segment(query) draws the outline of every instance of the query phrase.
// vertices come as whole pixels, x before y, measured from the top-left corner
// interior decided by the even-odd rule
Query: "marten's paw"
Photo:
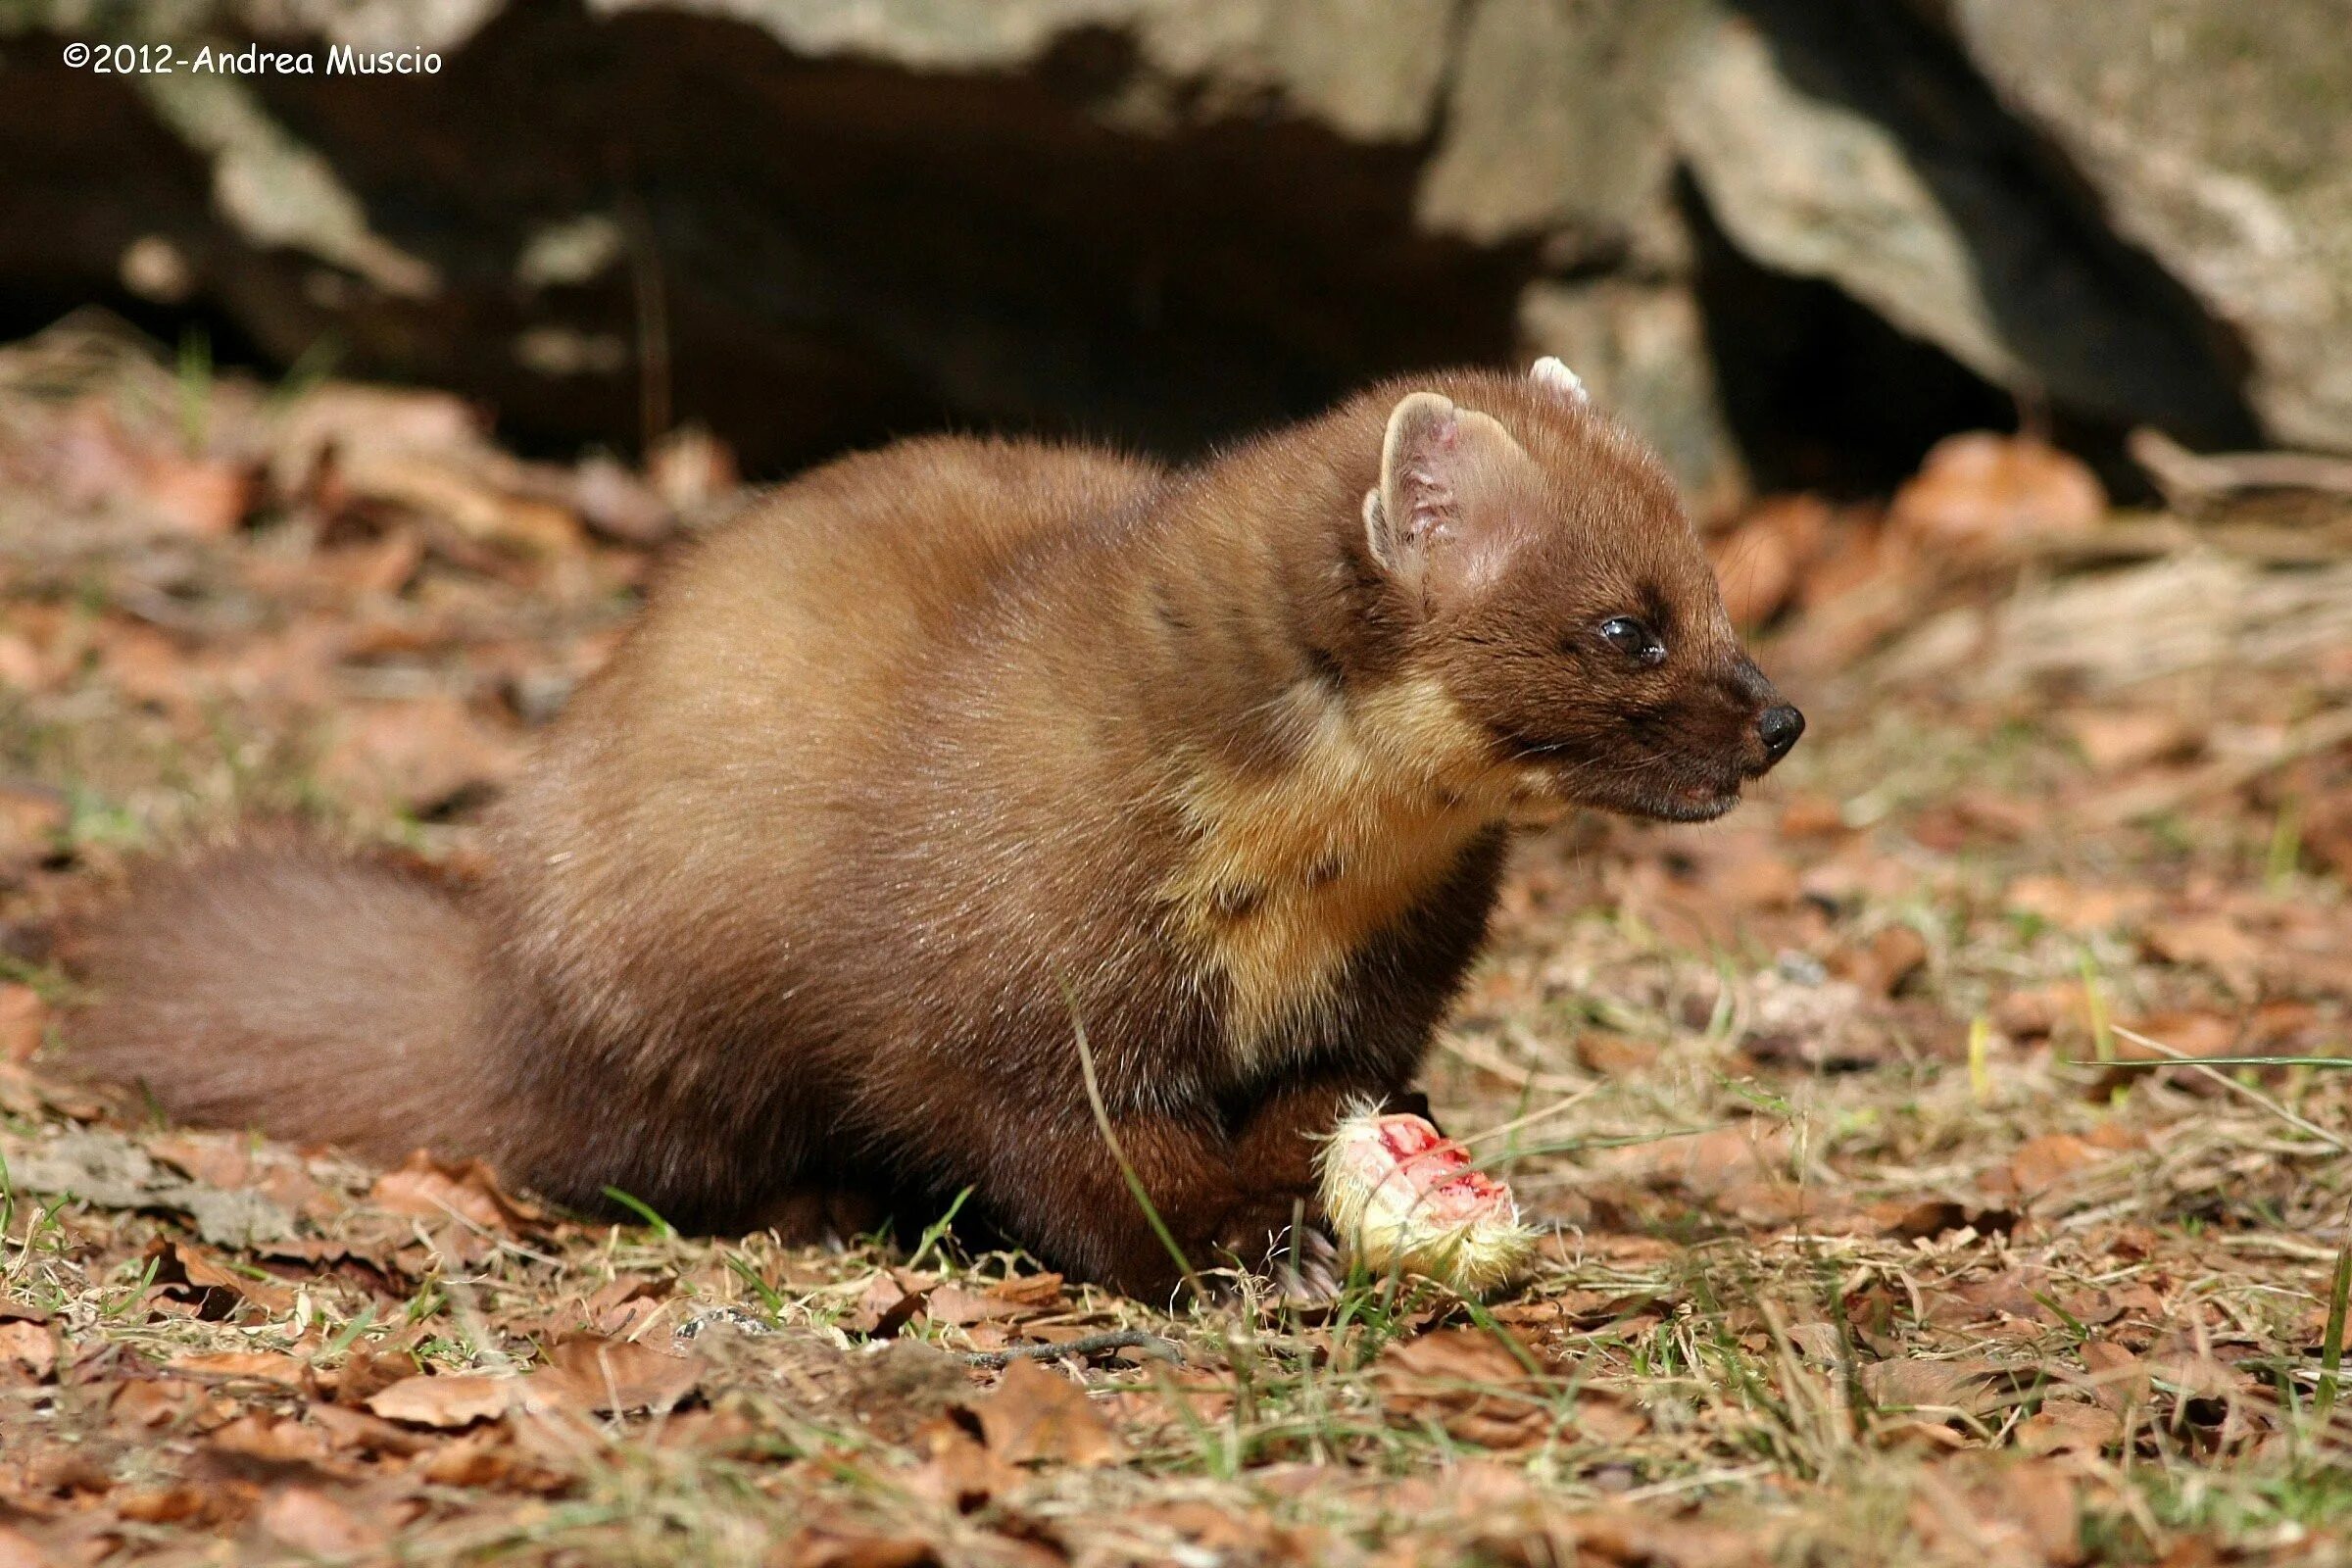
[[[1398,1271],[1427,1275],[1467,1296],[1482,1296],[1513,1281],[1525,1270],[1533,1251],[1534,1232],[1522,1222],[1508,1187],[1471,1166],[1466,1152],[1420,1116],[1364,1109],[1349,1113],[1327,1142],[1321,1159],[1321,1201],[1343,1245],[1375,1275]]]
[[[1237,1266],[1240,1275],[1269,1282],[1281,1298],[1308,1304],[1337,1298],[1344,1274],[1339,1251],[1315,1202],[1301,1195],[1273,1194],[1248,1204],[1228,1219],[1211,1251],[1220,1259]]]

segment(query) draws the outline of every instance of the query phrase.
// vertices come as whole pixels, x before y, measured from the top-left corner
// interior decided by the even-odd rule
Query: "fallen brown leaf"
[[[2093,769],[2101,774],[2121,772],[2160,760],[2179,760],[2194,751],[2200,736],[2177,712],[2157,710],[2085,710],[2069,715],[2065,723],[2069,733]]]
[[[325,1432],[295,1418],[259,1412],[242,1415],[210,1432],[205,1442],[215,1452],[272,1465],[297,1465],[334,1473],[340,1468],[330,1456],[330,1445]]]
[[[2014,1154],[2006,1167],[2015,1192],[2028,1197],[2047,1191],[2079,1170],[2107,1158],[2111,1152],[2097,1148],[2085,1140],[2069,1134],[2051,1133],[2031,1140]]]
[[[564,1342],[549,1352],[547,1363],[524,1378],[521,1395],[532,1409],[618,1414],[636,1410],[666,1411],[697,1389],[706,1368],[691,1357],[661,1352],[639,1342],[584,1337]]]
[[[1896,493],[1888,512],[1889,527],[1928,550],[1945,551],[1965,557],[1987,558],[2035,539],[2083,532],[2095,526],[2105,514],[2107,499],[2095,475],[2080,459],[2030,438],[1973,431],[1944,438],[1927,455],[1919,473]]]
[[[0,1568],[54,1568],[56,1561],[30,1537],[11,1526],[0,1524]]]
[[[1082,1466],[1115,1463],[1124,1457],[1124,1445],[1080,1386],[1032,1360],[1015,1360],[1004,1370],[995,1391],[972,1407],[990,1453],[1009,1464],[1055,1463]]]
[[[0,984],[0,1059],[21,1063],[29,1060],[42,1043],[50,1020],[49,1008],[38,993],[28,986],[13,982]]]
[[[1477,1329],[1446,1329],[1390,1345],[1375,1364],[1385,1409],[1392,1419],[1413,1424],[1436,1423],[1458,1441],[1500,1451],[1543,1442],[1557,1423],[1548,1401],[1558,1385],[1539,1371],[1531,1349],[1498,1334]]]
[[[387,1534],[381,1527],[364,1520],[341,1502],[313,1488],[293,1487],[276,1491],[265,1498],[255,1517],[259,1528],[276,1542],[299,1552],[326,1558],[351,1558],[383,1545]]]
[[[2082,1402],[2050,1400],[2040,1410],[2018,1425],[2014,1441],[2023,1451],[2034,1454],[2065,1452],[2097,1453],[2122,1438],[2122,1422],[2116,1413],[2100,1405]]]
[[[921,1465],[907,1477],[910,1490],[956,1513],[972,1513],[993,1500],[1019,1491],[1029,1480],[1027,1473],[998,1454],[952,1417],[941,1417],[916,1432],[913,1442],[924,1457]]]
[[[368,1396],[363,1402],[372,1413],[390,1420],[436,1428],[460,1428],[506,1413],[518,1391],[516,1378],[460,1374],[456,1375],[418,1375],[399,1381]]]
[[[770,1560],[782,1568],[933,1568],[942,1560],[931,1545],[919,1538],[814,1527],[808,1527],[778,1548]]]
[[[194,1305],[203,1318],[225,1318],[239,1301],[249,1301],[267,1313],[287,1312],[294,1305],[294,1293],[287,1288],[230,1270],[194,1243],[160,1237],[150,1245],[146,1256],[154,1263],[154,1283],[159,1290]]]
[[[264,1381],[296,1388],[307,1387],[312,1381],[310,1364],[294,1356],[275,1351],[224,1351],[175,1355],[167,1365],[175,1374],[207,1380],[245,1380]]]
[[[1882,1411],[1981,1415],[2009,1403],[2010,1377],[2003,1369],[1981,1357],[1950,1360],[1908,1358],[1866,1363],[1857,1370],[1864,1395]]]
[[[368,1200],[390,1211],[435,1220],[458,1218],[482,1230],[505,1236],[520,1235],[545,1218],[544,1212],[503,1191],[491,1167],[479,1158],[447,1163],[419,1149],[397,1168],[382,1175],[370,1190]]]
[[[2201,966],[2215,975],[2236,996],[2249,999],[2259,991],[2263,946],[2235,922],[2220,914],[2154,920],[2142,927],[2142,942],[2150,954],[2171,963]]]
[[[18,1320],[0,1323],[0,1364],[35,1381],[46,1379],[54,1372],[58,1359],[58,1342],[52,1330],[44,1324]]]
[[[346,719],[340,739],[318,764],[321,777],[366,803],[400,803],[416,808],[430,808],[452,801],[466,792],[503,783],[518,768],[523,756],[522,743],[456,698],[436,696],[357,709]]]

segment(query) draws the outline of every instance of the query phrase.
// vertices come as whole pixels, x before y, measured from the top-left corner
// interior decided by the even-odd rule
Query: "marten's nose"
[[[1765,710],[1758,720],[1758,734],[1771,761],[1776,763],[1791,750],[1804,731],[1805,720],[1801,712],[1791,705],[1781,704]]]

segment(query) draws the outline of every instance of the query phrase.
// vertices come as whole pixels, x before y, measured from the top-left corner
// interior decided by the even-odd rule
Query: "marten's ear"
[[[1363,513],[1369,553],[1384,571],[1410,589],[1435,593],[1481,581],[1499,565],[1511,530],[1508,510],[1500,502],[1507,468],[1528,459],[1501,423],[1476,411],[1462,410],[1438,393],[1416,392],[1401,399],[1391,413],[1384,441],[1380,484],[1364,496]]]
[[[1590,396],[1581,378],[1557,357],[1545,356],[1535,361],[1530,369],[1530,379],[1571,405],[1581,406],[1590,403]]]

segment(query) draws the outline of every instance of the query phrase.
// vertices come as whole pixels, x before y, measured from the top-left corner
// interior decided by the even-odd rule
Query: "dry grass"
[[[464,867],[476,809],[528,723],[607,647],[643,554],[601,538],[462,529],[424,506],[272,482],[233,531],[73,528],[17,449],[122,374],[107,361],[0,431],[0,673],[5,862],[0,1155],[0,1560],[776,1563],[2185,1563],[2345,1559],[2352,1428],[2339,1396],[2352,1076],[2336,1070],[2352,956],[2343,884],[2352,768],[2341,746],[2297,746],[2352,688],[2352,633],[2332,577],[2245,567],[2255,609],[2326,589],[2324,611],[2257,627],[2207,604],[2208,636],[2140,617],[2196,564],[1920,586],[1919,634],[1879,658],[1797,674],[1814,732],[1762,798],[1718,829],[1662,831],[1588,821],[1525,846],[1495,941],[1429,1074],[1443,1117],[1495,1166],[1557,1231],[1533,1281],[1483,1308],[1411,1282],[1356,1280],[1337,1305],[1301,1313],[1258,1293],[1174,1313],[1043,1279],[1025,1259],[964,1254],[951,1231],[829,1253],[546,1216],[463,1168],[377,1173],[242,1138],[147,1125],[23,1061],[69,984],[44,946],[60,910],[104,885],[127,849],[257,808],[315,812]],[[148,397],[169,440],[277,464],[269,406],[229,384]],[[451,467],[492,500],[534,482],[469,459]],[[2307,1065],[2178,1066],[2144,1039],[2200,1056],[2309,1057]]]

